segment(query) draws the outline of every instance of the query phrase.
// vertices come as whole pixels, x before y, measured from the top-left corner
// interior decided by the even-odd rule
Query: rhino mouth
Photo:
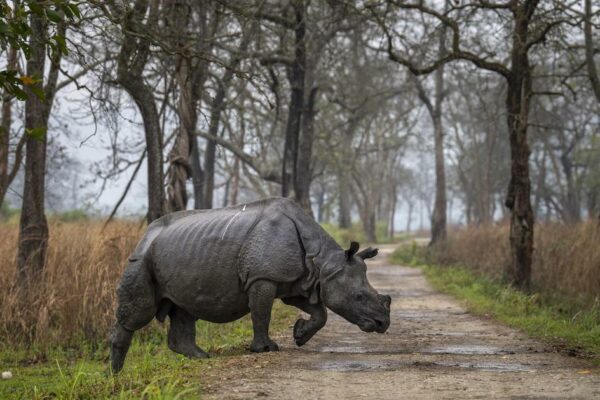
[[[362,331],[370,333],[371,332],[384,333],[388,328],[390,323],[388,319],[381,319],[376,318],[372,319],[365,319],[358,324],[359,327]]]

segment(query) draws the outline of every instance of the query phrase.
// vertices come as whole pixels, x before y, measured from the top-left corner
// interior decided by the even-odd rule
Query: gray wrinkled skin
[[[221,323],[233,321],[251,312],[254,334],[251,350],[255,352],[276,351],[279,346],[269,338],[268,331],[273,301],[277,298],[308,313],[311,319],[299,319],[294,326],[294,340],[300,347],[325,325],[328,308],[368,332],[385,332],[390,324],[390,297],[378,294],[367,280],[364,259],[376,256],[378,250],[369,248],[360,252],[355,241],[346,252],[293,201],[282,198],[273,198],[223,209],[186,211],[170,214],[153,222],[131,256],[118,289],[117,321],[111,336],[111,369],[115,373],[121,370],[133,333],[155,318],[162,322],[169,315],[168,345],[171,350],[192,358],[205,358],[209,356],[195,344],[195,323],[198,319]]]

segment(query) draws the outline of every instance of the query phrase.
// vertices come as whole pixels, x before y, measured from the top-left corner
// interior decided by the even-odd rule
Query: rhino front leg
[[[314,304],[309,303],[308,299],[301,297],[282,298],[283,302],[298,308],[310,315],[310,319],[308,320],[301,318],[296,321],[293,332],[295,342],[297,346],[302,346],[312,338],[325,324],[327,320],[327,311],[325,307],[322,303]]]
[[[197,346],[195,341],[196,331],[195,323],[196,319],[180,307],[174,306],[173,307],[169,314],[170,320],[170,325],[168,333],[168,345],[171,350],[175,352],[183,355],[189,358],[209,358],[208,354]]]
[[[254,337],[250,349],[254,352],[258,352],[279,351],[278,345],[270,339],[268,332],[270,323],[272,306],[276,295],[277,288],[276,284],[270,281],[263,280],[254,282],[248,291],[249,303],[253,325]]]

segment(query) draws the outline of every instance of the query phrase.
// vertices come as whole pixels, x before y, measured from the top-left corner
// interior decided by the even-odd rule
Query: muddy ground
[[[496,398],[519,399],[600,399],[600,371],[584,360],[557,353],[550,347],[532,339],[520,332],[470,314],[455,299],[432,290],[419,269],[389,265],[388,256],[393,248],[385,245],[377,259],[369,263],[369,279],[379,291],[392,296],[392,324],[386,334],[365,333],[331,312],[326,327],[301,349],[292,344],[291,330],[284,336],[275,338],[283,350],[277,353],[241,356],[227,361],[230,366],[207,378],[209,383],[203,388],[209,398],[224,399],[268,398],[275,399],[481,399]]]

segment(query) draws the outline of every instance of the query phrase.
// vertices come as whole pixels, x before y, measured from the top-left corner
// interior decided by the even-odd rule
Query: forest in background
[[[529,291],[536,246],[535,224],[555,221],[566,226],[600,218],[600,83],[596,63],[600,11],[591,1],[481,0],[463,1],[231,1],[139,0],[131,2],[106,1],[3,2],[3,56],[0,152],[0,199],[4,215],[12,212],[4,200],[13,192],[13,207],[20,209],[15,271],[17,286],[24,290],[43,275],[53,232],[48,226],[46,209],[80,209],[77,193],[94,184],[101,191],[114,180],[124,178],[126,183],[104,220],[111,225],[135,181],[145,177],[148,223],[167,213],[184,209],[228,206],[268,196],[292,197],[320,222],[347,231],[356,221],[365,240],[372,243],[415,228],[411,223],[416,212],[430,220],[432,247],[446,242],[449,214],[454,224],[487,227],[506,220],[507,262],[500,263],[506,281]],[[77,140],[68,123],[79,118],[107,136],[107,158],[94,164],[68,154],[63,139]],[[94,177],[90,182],[74,179],[82,170]],[[70,211],[66,218],[85,216],[85,211]],[[397,226],[399,212],[406,217],[406,226]],[[129,123],[136,127],[133,133],[122,128]]]
[[[600,78],[600,8],[594,1],[524,0],[250,0],[0,1],[0,363],[15,371],[15,379],[0,383],[0,396],[43,398],[166,398],[199,395],[198,385],[217,378],[244,354],[253,331],[248,316],[231,324],[197,323],[198,338],[215,358],[201,362],[185,361],[165,348],[166,326],[153,321],[133,343],[130,368],[117,378],[105,375],[108,329],[115,322],[116,288],[127,258],[150,222],[173,211],[231,206],[274,195],[296,199],[344,248],[350,240],[405,243],[391,261],[442,265],[423,267],[434,286],[479,307],[474,311],[512,325],[573,355],[600,357],[600,327]],[[297,312],[278,304],[273,311],[273,334],[288,332]],[[427,237],[428,248],[420,248],[412,241],[415,235]]]

